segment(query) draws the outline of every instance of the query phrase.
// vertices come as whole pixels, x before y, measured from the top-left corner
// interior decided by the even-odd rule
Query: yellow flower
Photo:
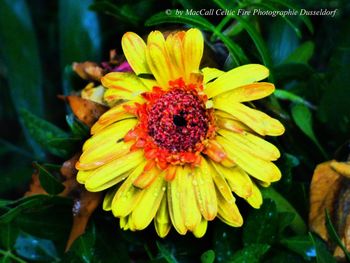
[[[191,29],[186,32],[179,32],[171,34],[165,39],[161,32],[155,30],[148,35],[147,44],[135,33],[129,32],[122,37],[122,47],[127,60],[135,73],[116,72],[110,73],[102,78],[102,85],[107,88],[104,98],[108,103],[116,105],[99,118],[91,130],[92,136],[83,146],[83,152],[76,167],[79,171],[76,179],[90,191],[95,192],[109,189],[104,200],[103,209],[112,211],[115,217],[120,217],[120,226],[124,229],[141,230],[147,227],[153,220],[158,235],[165,238],[172,225],[182,236],[189,230],[198,238],[205,234],[208,222],[217,217],[230,226],[237,227],[243,225],[243,219],[235,203],[235,195],[244,199],[255,208],[259,208],[263,200],[258,185],[265,186],[280,179],[281,174],[278,168],[272,162],[280,157],[279,149],[260,137],[267,135],[276,136],[283,134],[284,128],[280,122],[257,110],[246,106],[244,102],[260,99],[274,92],[274,84],[259,81],[268,77],[269,71],[266,67],[256,64],[251,64],[238,67],[227,72],[212,68],[199,69],[204,43],[202,33],[196,29]]]

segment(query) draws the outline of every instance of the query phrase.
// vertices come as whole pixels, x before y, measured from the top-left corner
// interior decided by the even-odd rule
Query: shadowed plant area
[[[251,263],[306,262],[326,263],[350,261],[350,74],[350,4],[348,0],[321,1],[277,0],[174,0],[170,1],[142,0],[61,0],[51,1],[0,0],[0,262],[211,262]]]

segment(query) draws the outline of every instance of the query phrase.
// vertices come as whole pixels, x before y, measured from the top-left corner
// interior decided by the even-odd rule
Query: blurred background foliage
[[[323,242],[315,235],[307,232],[309,186],[313,170],[318,163],[334,158],[343,159],[349,154],[350,102],[350,5],[348,0],[310,0],[306,1],[268,0],[174,0],[170,1],[142,0],[81,0],[42,1],[38,0],[0,0],[0,115],[1,121],[0,158],[0,262],[206,262],[334,262],[333,258]],[[124,32],[133,31],[143,36],[153,29],[169,30],[192,27],[199,27],[205,34],[208,59],[214,60],[218,67],[227,70],[244,63],[263,63],[271,69],[270,81],[275,83],[277,90],[274,96],[256,104],[282,121],[287,127],[286,134],[274,142],[281,148],[282,156],[278,163],[283,173],[283,179],[271,188],[262,191],[266,199],[260,210],[255,210],[240,202],[245,220],[244,227],[237,229],[229,227],[216,220],[210,223],[208,231],[204,238],[196,239],[190,235],[183,237],[173,232],[164,240],[158,239],[152,226],[143,232],[132,233],[119,230],[119,221],[99,208],[94,214],[84,235],[77,239],[67,254],[64,250],[72,223],[72,200],[55,195],[62,187],[55,173],[62,163],[80,149],[82,140],[88,135],[86,128],[76,121],[71,112],[57,96],[82,89],[86,84],[75,76],[71,68],[72,61],[107,61],[112,48],[121,54],[120,39]],[[242,9],[283,10],[301,8],[313,10],[322,8],[337,9],[336,17],[324,16],[206,16],[176,15],[175,10],[227,9],[234,10]],[[21,198],[29,186],[33,169],[32,161],[40,162],[49,172],[39,179],[50,195]]]

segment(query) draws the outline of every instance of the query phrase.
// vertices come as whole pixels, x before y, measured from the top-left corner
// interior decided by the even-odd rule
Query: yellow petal
[[[168,182],[167,183],[167,195],[169,214],[172,223],[177,232],[181,234],[181,235],[185,235],[187,231],[182,215],[182,209],[180,199],[179,179],[178,172],[179,169],[183,169],[181,167],[177,167],[176,169],[176,173],[175,177],[172,181]]]
[[[208,223],[208,221],[203,218],[202,219],[201,221],[193,231],[194,236],[197,238],[199,238],[203,237],[206,232]]]
[[[239,167],[227,168],[213,162],[213,165],[217,172],[224,176],[230,187],[232,191],[236,193],[239,197],[246,198],[252,195],[252,190],[253,184],[250,178],[247,173],[246,173],[240,168]]]
[[[156,80],[154,79],[142,78],[144,77],[140,76],[139,79],[147,88],[148,90],[152,90],[153,87],[158,86],[159,86]]]
[[[132,219],[132,217],[130,214],[128,217],[128,225],[130,230],[133,231],[137,230],[135,225]]]
[[[113,89],[132,93],[133,92],[139,93],[144,92],[149,90],[149,87],[143,84],[143,83],[134,73],[126,72],[112,72],[107,74],[101,79],[101,84],[102,82],[103,86],[109,89]]]
[[[198,73],[201,60],[203,55],[204,43],[203,36],[200,30],[196,29],[192,28],[194,29],[189,29],[186,33],[184,37],[183,43],[185,63],[185,81],[189,81],[190,79],[190,74],[193,73]]]
[[[103,203],[103,210],[107,211],[111,211],[112,209],[112,202],[115,195],[118,189],[118,187],[114,187],[114,188],[109,189],[107,193],[104,198]]]
[[[124,137],[128,131],[136,126],[138,120],[130,118],[132,119],[127,119],[120,121],[117,122],[107,127],[107,128],[100,132],[94,135],[84,143],[83,147],[83,151],[86,151],[105,143],[109,141],[117,142],[118,141]]]
[[[106,164],[111,161],[121,157],[128,153],[130,149],[134,142],[129,142],[125,143],[124,141],[117,143],[117,140],[110,139],[112,140],[96,146],[96,148],[91,147],[88,151],[84,151],[76,165],[76,168],[80,170],[87,170],[94,169]]]
[[[104,99],[108,105],[114,105],[122,100],[133,100],[139,96],[144,92],[148,91],[148,88],[144,85],[142,81],[137,78],[136,76],[129,73],[118,72],[114,72],[106,75],[102,80],[103,85],[108,88],[104,94]],[[106,79],[110,74],[127,75],[128,77],[124,76],[118,79],[116,76],[112,77],[116,80],[108,80],[108,83]]]
[[[214,167],[213,168],[214,163],[213,161],[209,161],[209,165],[210,164],[208,167],[210,172],[212,176],[213,181],[216,187],[216,192],[220,192],[223,197],[228,200],[230,200],[232,197],[231,189],[230,188],[224,177],[221,173],[218,173]],[[204,160],[204,158],[202,158],[202,163]]]
[[[285,130],[283,125],[277,120],[268,116],[268,115],[262,112],[248,107],[240,103],[231,103],[228,99],[225,103],[214,103],[214,108],[222,110],[233,115],[237,119],[242,122],[249,127],[259,134],[264,136],[265,135],[278,136],[283,134]]]
[[[227,118],[217,117],[216,121],[216,125],[220,128],[224,129],[238,133],[242,133],[246,131],[253,132],[249,127],[245,125],[241,122],[233,119]]]
[[[183,168],[179,168],[177,174],[174,176],[179,178],[176,182],[178,186],[180,198],[180,204],[182,215],[183,220],[185,226],[188,230],[193,231],[201,221],[201,214],[197,202],[193,182],[193,173],[190,167],[184,166]]]
[[[155,164],[150,170],[146,170],[141,173],[133,182],[133,185],[136,187],[143,189],[149,187],[159,175],[161,172],[161,171]]]
[[[216,140],[223,146],[228,156],[232,160],[249,174],[254,177],[262,181],[271,182],[278,181],[281,177],[281,173],[277,166],[271,162],[263,160],[252,155],[244,151],[238,151],[229,147],[230,143],[225,139],[223,137],[217,136]]]
[[[94,170],[94,171],[87,179],[85,183],[86,189],[92,192],[101,191],[108,188],[117,183],[125,179],[127,175],[125,174],[127,173],[139,164],[141,163],[144,157],[143,151],[138,151],[132,152],[122,157],[112,161]]]
[[[218,118],[228,119],[237,120],[235,117],[228,113],[227,112],[216,109],[215,112],[215,116]]]
[[[161,32],[157,31],[153,31],[148,35],[146,54],[146,59],[150,69],[155,78],[162,88],[167,89],[168,87],[168,83],[172,78],[172,69],[171,63],[168,52],[166,46],[164,37]]]
[[[139,94],[130,92],[113,89],[107,89],[105,93],[104,94],[104,98],[103,98],[105,102],[110,108],[113,107],[126,100],[132,99],[139,95]]]
[[[120,222],[120,228],[124,230],[128,230],[129,228],[128,220],[128,216],[126,217],[124,217],[120,218],[119,224]]]
[[[259,81],[268,77],[270,71],[265,67],[261,65],[257,64],[249,64],[247,65],[241,66],[233,69],[227,72],[219,77],[214,81],[207,84],[204,91],[210,99],[211,98],[230,90],[249,84]]]
[[[138,203],[142,195],[142,191],[139,189],[133,186],[133,182],[143,171],[146,162],[143,162],[134,169],[134,170],[125,181],[119,188],[117,192],[114,196],[112,203],[112,212],[115,217],[124,217],[130,214]]]
[[[201,212],[201,213],[205,220],[212,220],[216,217],[217,211],[217,203],[215,187],[212,179],[212,175],[208,166],[207,162],[206,162],[203,157],[201,163],[199,167],[195,169],[193,176],[193,185],[195,192],[198,206]]]
[[[218,200],[218,216],[220,220],[229,225],[234,227],[238,227],[242,226],[243,222],[243,219],[235,203],[235,199],[231,193],[232,197],[228,200],[224,199],[220,193],[219,192],[217,196]]]
[[[237,133],[221,129],[217,132],[229,141],[228,146],[236,151],[245,151],[255,156],[268,161],[276,160],[280,157],[280,153],[277,147],[261,138],[247,132]]]
[[[219,70],[215,68],[212,68],[206,67],[201,70],[203,74],[204,77],[203,82],[205,84],[217,78],[226,72]]]
[[[142,196],[131,214],[131,218],[135,226],[135,230],[141,230],[147,227],[155,216],[157,212],[163,197],[164,193],[166,189],[165,185],[166,185],[165,181],[162,175],[159,175],[155,180],[148,188],[143,190]]]
[[[237,102],[243,102],[257,100],[265,97],[268,96],[274,92],[275,88],[273,84],[264,82],[260,82],[258,83],[254,83],[236,88],[230,91],[223,93],[219,95],[214,98],[214,103],[225,103],[226,101]]]
[[[177,79],[181,77],[184,77],[185,72],[184,61],[185,61],[182,44],[183,45],[181,36],[186,33],[182,31],[174,34],[170,34],[167,38],[166,41],[166,45],[168,52],[170,60],[170,62],[172,66],[173,74],[172,79]]]
[[[78,171],[77,176],[77,180],[80,184],[84,184],[87,178],[93,174],[94,170],[85,171],[81,170],[82,171]]]
[[[167,202],[167,198],[165,194],[164,195],[156,215],[155,218],[154,223],[156,231],[159,237],[164,238],[169,232],[171,228],[171,223],[168,210]]]
[[[91,134],[95,134],[101,131],[105,128],[114,123],[123,120],[133,118],[136,116],[132,114],[127,112],[126,111],[124,107],[130,106],[134,106],[134,104],[136,100],[133,101],[131,101],[120,104],[112,108],[103,114],[96,123],[92,126],[91,130]]]
[[[271,184],[271,182],[266,182],[258,180],[256,180],[256,184],[257,183],[263,187],[269,187]]]
[[[263,200],[262,195],[258,187],[253,182],[252,195],[250,197],[246,198],[247,202],[253,207],[259,209],[261,205],[263,202]]]
[[[103,101],[103,97],[106,90],[102,85],[97,86],[99,87],[94,87],[94,85],[93,83],[89,83],[81,92],[81,97],[84,99],[90,100],[100,104],[106,105],[105,104]]]
[[[140,37],[136,34],[132,32],[128,32],[123,35],[122,40],[122,46],[124,54],[128,62],[133,70],[136,74],[147,73],[151,73],[146,61],[146,45],[142,38]]]
[[[215,140],[216,139],[208,140],[208,141],[206,145],[205,154],[212,160],[219,163],[223,161],[227,156],[222,146],[215,141]]]

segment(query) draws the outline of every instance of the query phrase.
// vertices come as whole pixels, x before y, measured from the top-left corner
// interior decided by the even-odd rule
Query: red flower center
[[[139,148],[143,148],[145,153],[145,157],[149,159],[150,165],[156,164],[162,169],[166,169],[170,164],[175,165],[179,165],[188,164],[197,165],[201,162],[201,157],[200,153],[206,149],[207,141],[215,135],[214,117],[211,110],[205,109],[205,104],[207,100],[206,96],[200,95],[202,87],[195,84],[185,84],[182,79],[168,82],[170,86],[169,90],[163,90],[158,87],[154,87],[152,91],[141,95],[148,101],[143,104],[135,103],[134,107],[126,106],[126,110],[137,115],[140,123],[133,129],[128,132],[124,139],[126,141],[134,140],[135,142],[132,149]]]
[[[148,133],[154,140],[157,145],[161,148],[167,149],[171,152],[193,151],[196,144],[204,139],[207,133],[208,127],[208,114],[200,98],[193,92],[180,89],[175,89],[166,93],[157,100],[150,110],[148,116]]]

